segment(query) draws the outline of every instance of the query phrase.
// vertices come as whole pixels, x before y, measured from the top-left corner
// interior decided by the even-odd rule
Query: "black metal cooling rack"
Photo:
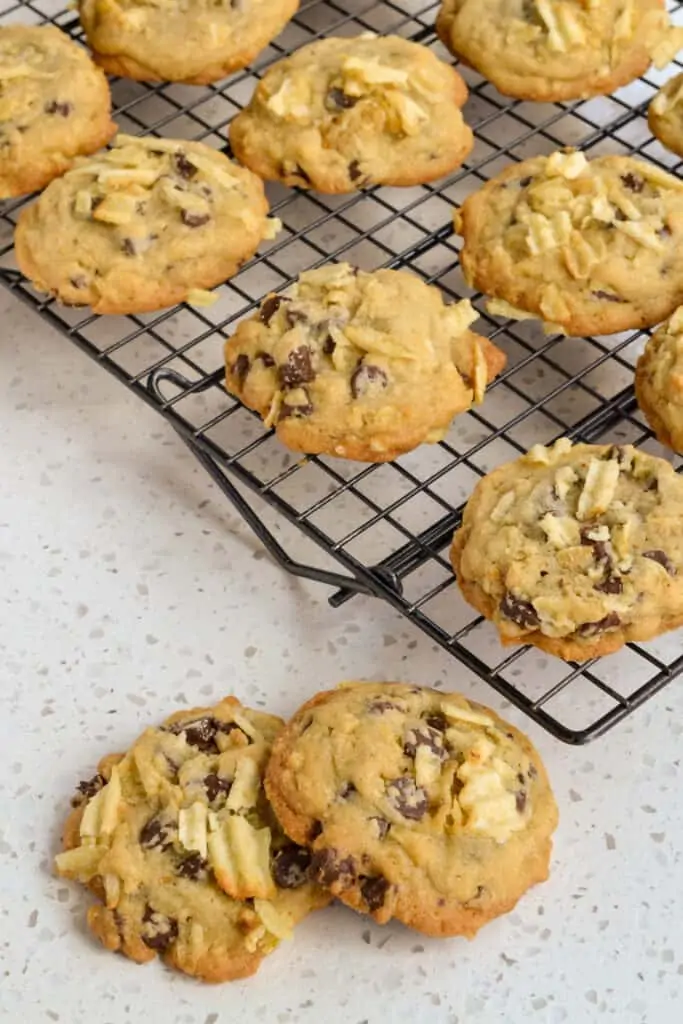
[[[384,598],[455,657],[559,739],[580,744],[606,732],[683,670],[682,642],[672,633],[644,646],[631,644],[609,658],[574,665],[522,647],[504,653],[492,627],[462,601],[448,563],[448,546],[466,498],[481,475],[536,443],[567,435],[583,441],[630,441],[663,455],[642,422],[632,393],[633,366],[645,339],[641,332],[589,339],[544,338],[538,325],[494,321],[464,283],[458,267],[458,240],[451,231],[452,208],[508,162],[573,144],[590,154],[635,152],[672,170],[679,163],[650,137],[645,116],[648,101],[668,74],[653,72],[612,96],[558,106],[507,101],[475,73],[463,69],[471,91],[465,115],[476,132],[476,148],[463,168],[439,184],[409,189],[373,188],[352,196],[331,197],[268,186],[273,214],[282,219],[285,231],[218,291],[218,303],[207,309],[180,307],[154,315],[106,318],[63,307],[35,293],[14,269],[12,229],[24,201],[0,203],[0,280],[57,329],[166,418],[279,563],[290,572],[334,587],[330,602],[336,608],[359,593]],[[268,290],[286,287],[300,271],[330,260],[347,260],[366,269],[407,267],[454,298],[472,297],[509,362],[480,407],[457,418],[447,438],[385,465],[364,465],[323,457],[295,457],[223,389],[222,341]],[[111,81],[118,123],[124,131],[198,139],[224,149],[228,121],[247,102],[263,69],[299,46],[325,35],[394,32],[440,51],[433,27],[438,4],[415,0],[330,0],[303,4],[297,16],[251,68],[207,88]],[[78,39],[78,19],[57,0],[0,1],[0,24],[53,22]],[[275,534],[282,536],[283,518],[297,529],[289,537],[290,557]],[[668,3],[675,20],[681,20],[683,2]]]

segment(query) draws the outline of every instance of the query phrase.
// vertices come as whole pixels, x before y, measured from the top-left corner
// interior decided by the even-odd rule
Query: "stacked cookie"
[[[158,728],[148,729],[127,754],[105,757],[93,779],[81,784],[64,835],[65,851],[57,857],[57,873],[88,885],[100,901],[88,911],[88,925],[104,945],[142,963],[160,954],[170,965],[210,982],[252,975],[261,962],[307,913],[336,898],[382,924],[394,918],[431,936],[472,935],[490,919],[510,910],[530,886],[546,879],[557,810],[542,762],[528,739],[494,713],[459,696],[402,684],[352,683],[314,697],[284,726],[278,718],[244,708],[231,697],[216,706],[172,715]]]

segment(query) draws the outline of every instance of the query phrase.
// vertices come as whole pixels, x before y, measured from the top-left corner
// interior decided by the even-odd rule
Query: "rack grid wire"
[[[652,72],[611,96],[563,104],[536,104],[506,99],[476,73],[461,67],[471,93],[464,113],[476,136],[475,148],[462,169],[436,184],[406,189],[372,187],[356,194],[333,197],[268,185],[272,214],[283,220],[283,232],[216,292],[219,300],[209,308],[178,307],[152,315],[102,318],[81,309],[66,308],[35,292],[16,270],[12,246],[13,226],[26,199],[0,203],[0,282],[161,414],[171,424],[279,563],[290,572],[335,587],[329,601],[335,608],[359,593],[383,598],[490,685],[559,739],[579,745],[604,733],[683,671],[683,646],[674,632],[642,646],[632,643],[610,657],[578,664],[550,658],[530,647],[501,648],[494,629],[462,601],[448,559],[448,546],[468,495],[482,475],[539,442],[547,443],[562,435],[588,442],[632,443],[666,456],[644,424],[633,396],[633,367],[647,337],[643,331],[583,340],[544,336],[538,323],[497,321],[486,313],[482,297],[468,289],[459,270],[459,241],[451,229],[453,208],[508,163],[566,146],[578,147],[590,155],[636,153],[675,173],[681,163],[651,138],[646,119],[648,102],[673,69]],[[385,464],[367,465],[324,457],[300,457],[286,451],[256,417],[228,395],[223,386],[222,345],[240,320],[251,313],[267,291],[284,289],[302,271],[329,261],[350,261],[363,269],[408,268],[454,300],[470,296],[509,361],[481,406],[457,417],[446,439]],[[249,68],[220,83],[200,88],[112,79],[115,119],[123,132],[200,140],[227,153],[228,122],[248,101],[258,79],[271,64],[306,43],[331,34],[396,33],[451,59],[435,38],[434,23],[439,4],[410,0],[305,1],[286,29]],[[0,0],[0,24],[52,22],[78,40],[82,35],[77,17],[57,0]],[[291,558],[266,522],[272,509],[324,553],[324,566]],[[673,21],[683,23],[683,2],[668,2]]]

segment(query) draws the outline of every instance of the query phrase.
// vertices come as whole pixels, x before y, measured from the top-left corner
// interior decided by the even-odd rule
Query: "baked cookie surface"
[[[655,332],[648,342],[636,368],[635,389],[638,403],[652,429],[661,443],[678,452],[683,452],[683,309],[679,308],[673,316]]]
[[[33,27],[15,25],[0,27],[0,199],[22,195],[39,189],[69,168],[77,156],[94,152],[109,141],[116,129],[111,119],[111,99],[105,75],[90,60],[85,50],[54,26]]]
[[[527,455],[490,473],[478,484],[464,511],[462,525],[453,538],[451,558],[462,593],[469,603],[497,626],[502,643],[529,643],[566,659],[584,660],[616,651],[628,641],[644,641],[683,623],[683,480],[667,462],[629,446],[573,445],[563,438],[550,448],[535,446]]]
[[[313,876],[343,902],[383,923],[393,917],[429,935],[473,935],[488,920],[511,909],[528,887],[547,878],[552,834],[558,820],[555,802],[540,758],[526,737],[489,710],[458,695],[399,683],[350,683],[314,697],[295,714],[275,742],[266,777],[266,792],[284,829],[295,842],[311,846]]]
[[[588,161],[581,152],[557,152],[548,157],[536,157],[508,168],[468,198],[455,215],[455,230],[465,238],[460,261],[468,283],[505,304],[493,304],[489,310],[512,316],[531,314],[568,333],[577,335],[608,334],[628,329],[654,325],[669,316],[683,300],[683,182],[655,166],[630,157],[608,156]]]
[[[683,155],[683,72],[669,79],[659,91],[650,104],[648,110],[648,123],[651,131],[665,147],[678,155]]]
[[[379,270],[367,273],[342,263],[303,273],[296,284],[283,295],[268,295],[256,316],[242,322],[225,347],[226,387],[247,406],[259,413],[287,447],[307,453],[325,453],[351,459],[375,462],[390,460],[424,442],[442,439],[455,415],[482,400],[487,383],[505,366],[505,355],[492,344],[467,329],[478,316],[468,301],[446,306],[439,290],[406,271]]]
[[[249,64],[284,27],[298,9],[298,0],[166,0],[162,4],[151,0],[79,0],[78,9],[88,44],[93,51],[95,59],[109,74],[145,81],[166,81],[200,85],[214,82]]]
[[[472,0],[444,0],[435,25],[445,47],[492,82],[504,94],[516,98],[547,102],[569,100],[609,93],[642,75],[654,60],[663,67],[683,43],[677,30],[670,29],[663,0]]]
[[[398,37],[329,38],[309,44],[270,68],[259,84],[248,106],[230,124],[230,142],[236,157],[262,177],[327,193],[345,193],[370,184],[413,185],[439,178],[461,164],[473,146],[473,136],[460,111],[468,95],[465,83],[457,72],[424,47]]]
[[[229,697],[214,707],[180,712],[169,717],[160,727],[147,729],[127,754],[104,757],[94,778],[79,785],[80,792],[64,833],[64,852],[56,857],[57,874],[87,884],[102,901],[88,911],[88,926],[106,947],[141,963],[159,955],[173,967],[207,981],[218,982],[248,976],[308,912],[329,902],[329,897],[308,879],[310,854],[287,840],[277,825],[265,797],[262,778],[273,740],[283,724],[278,718],[248,709]]]
[[[71,305],[91,305],[96,313],[125,313],[151,311],[192,299],[193,291],[211,288],[229,278],[245,260],[252,256],[262,239],[272,236],[278,222],[269,220],[263,185],[256,176],[209,147],[197,142],[150,138],[142,139],[119,135],[112,149],[79,161],[65,176],[50,185],[34,204],[22,210],[15,233],[16,258],[21,271],[40,289]]]

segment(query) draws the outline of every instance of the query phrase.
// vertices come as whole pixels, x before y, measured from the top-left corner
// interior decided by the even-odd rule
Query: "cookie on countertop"
[[[225,281],[254,253],[262,239],[271,238],[280,223],[267,217],[269,208],[260,179],[204,144],[187,141],[118,135],[112,149],[80,161],[62,178],[53,182],[35,203],[21,211],[15,234],[16,257],[20,270],[39,289],[70,305],[91,305],[94,312],[119,314],[152,311],[184,301],[203,301],[203,291]]]
[[[292,843],[281,832],[264,795],[263,774],[273,741],[283,724],[279,718],[245,708],[235,698],[227,698],[212,708],[188,710],[170,716],[159,728],[148,728],[127,754],[104,757],[94,778],[80,784],[77,805],[65,825],[64,852],[56,857],[57,874],[89,885],[101,902],[88,909],[88,925],[105,947],[142,963],[161,955],[168,965],[212,983],[248,976],[306,914],[330,901],[328,896],[308,878],[310,854]]]
[[[668,149],[679,156],[683,155],[683,72],[669,79],[650,103],[648,110],[648,124],[654,136]]]
[[[79,16],[95,60],[110,74],[143,81],[165,81],[204,86],[248,65],[282,30],[298,9],[298,0],[168,0],[161,4],[142,0],[78,0]]]
[[[648,341],[636,367],[635,382],[635,391],[639,406],[660,442],[678,453],[683,452],[683,306],[669,320],[660,327]]]
[[[469,197],[455,215],[455,230],[465,238],[460,260],[467,283],[498,300],[489,306],[490,312],[515,317],[538,316],[555,328],[574,335],[606,334],[653,325],[670,315],[683,300],[683,181],[650,164],[630,157],[606,156],[587,161],[583,153],[569,151],[536,157],[507,168]]]
[[[54,26],[2,25],[0,29],[0,199],[22,195],[38,190],[69,168],[77,156],[92,153],[107,143],[117,129],[111,119],[111,100],[106,77],[90,60],[85,50]]]
[[[310,454],[321,453],[369,462],[386,462],[424,442],[442,440],[454,416],[483,399],[486,386],[505,365],[505,355],[490,342],[467,329],[478,315],[468,301],[446,306],[439,290],[406,271],[380,270],[367,273],[341,263],[306,272],[284,295],[268,295],[253,318],[243,321],[225,347],[226,387],[249,408],[258,412],[287,447]]]
[[[573,444],[562,438],[551,447],[535,446],[528,454],[489,473],[477,486],[464,511],[462,523],[454,538],[450,557],[465,599],[496,626],[503,644],[530,643],[562,658],[582,661],[616,651],[629,641],[643,641],[683,624],[683,481],[668,462],[628,446]]]
[[[312,875],[343,902],[383,923],[393,918],[428,935],[472,935],[489,920],[512,909],[527,888],[547,878],[552,835],[557,823],[557,810],[543,764],[527,737],[489,710],[458,695],[400,683],[349,683],[315,697],[299,709],[276,740],[266,774],[266,792],[284,829],[295,842],[312,848]]]
[[[473,147],[473,135],[460,113],[468,91],[460,75],[425,47],[396,36],[378,37],[371,34],[349,38],[329,38],[306,45],[268,70],[246,108],[230,124],[230,143],[237,158],[264,178],[326,193],[344,193],[373,184],[407,186],[435,180],[459,166]]]
[[[506,96],[550,103],[610,93],[641,76],[653,62],[659,67],[665,66],[683,45],[683,30],[670,26],[664,0],[491,0],[443,0],[436,24],[438,35],[449,50],[488,79]]]

